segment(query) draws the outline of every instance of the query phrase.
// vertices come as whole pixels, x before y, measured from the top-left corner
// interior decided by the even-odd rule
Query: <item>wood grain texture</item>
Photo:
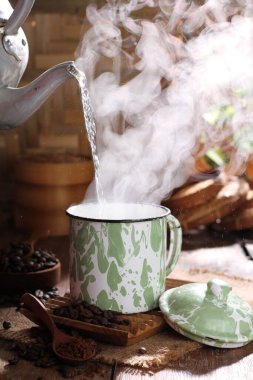
[[[26,85],[43,72],[55,65],[64,61],[73,60],[83,32],[88,26],[84,21],[84,16],[86,4],[82,1],[78,2],[74,1],[50,2],[39,1],[35,2],[32,12],[27,19],[23,27],[25,33],[29,44],[29,58],[27,68],[21,81],[20,86]],[[82,112],[79,89],[76,82],[73,77],[73,80],[68,81],[59,86],[34,115],[24,123],[22,130],[22,139],[25,143],[25,149],[32,147],[42,147],[46,149],[49,147],[42,145],[39,136],[41,133],[50,135],[55,134],[67,135],[78,133],[84,128],[84,120]],[[74,113],[79,113],[78,119],[69,117],[65,121],[65,113],[69,111]],[[68,141],[62,147],[67,150],[70,149]],[[78,144],[73,148],[78,151]],[[79,6],[82,12],[76,11]]]

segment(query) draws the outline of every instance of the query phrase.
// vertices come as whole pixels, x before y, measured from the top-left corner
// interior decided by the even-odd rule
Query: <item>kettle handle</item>
[[[9,19],[7,21],[4,29],[4,33],[7,35],[13,35],[17,34],[18,30],[20,27],[25,21],[31,10],[35,0],[19,0]]]

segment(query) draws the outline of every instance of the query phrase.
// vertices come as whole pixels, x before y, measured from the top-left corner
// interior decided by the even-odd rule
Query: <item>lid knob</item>
[[[213,279],[209,281],[208,280],[206,294],[204,300],[204,302],[211,302],[215,304],[216,306],[223,305],[227,303],[227,299],[229,294],[232,289],[232,287],[227,283],[226,282],[219,279]]]

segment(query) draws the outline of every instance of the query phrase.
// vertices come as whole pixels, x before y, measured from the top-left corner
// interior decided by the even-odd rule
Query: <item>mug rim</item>
[[[112,223],[132,223],[150,221],[163,218],[166,217],[171,214],[171,210],[166,207],[165,206],[152,203],[132,202],[107,202],[105,203],[115,204],[119,203],[124,204],[139,205],[146,206],[150,206],[162,209],[166,212],[163,215],[152,217],[134,219],[128,218],[117,219],[99,218],[88,217],[71,214],[70,210],[72,207],[84,205],[96,205],[100,203],[98,202],[88,202],[84,203],[73,204],[64,212],[71,218],[95,222]]]

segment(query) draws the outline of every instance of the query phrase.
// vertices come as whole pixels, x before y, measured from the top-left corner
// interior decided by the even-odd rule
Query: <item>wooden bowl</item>
[[[46,290],[50,290],[60,282],[61,272],[61,265],[59,261],[54,267],[35,272],[22,273],[8,272],[0,272],[0,292],[5,294],[14,293],[20,293],[32,291],[39,289]]]

